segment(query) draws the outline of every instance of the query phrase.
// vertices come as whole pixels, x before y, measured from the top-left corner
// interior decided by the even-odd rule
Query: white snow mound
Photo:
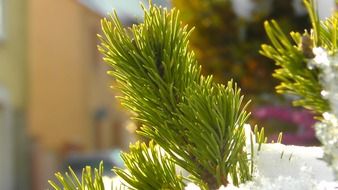
[[[237,187],[230,185],[226,187],[220,187],[220,190],[288,190],[292,189],[299,190],[333,190],[338,188],[338,183],[334,179],[334,175],[332,169],[321,159],[323,156],[323,151],[321,147],[288,146],[275,143],[277,144],[262,144],[261,150],[255,153],[255,165],[256,169],[253,180],[241,185]]]

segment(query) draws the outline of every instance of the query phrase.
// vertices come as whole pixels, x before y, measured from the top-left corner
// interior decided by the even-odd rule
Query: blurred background
[[[115,82],[105,74],[108,68],[102,61],[97,49],[98,40],[96,34],[100,33],[100,19],[114,8],[126,26],[142,21],[142,11],[137,0],[0,0],[0,182],[0,190],[39,190],[48,188],[47,180],[53,178],[55,171],[63,171],[70,164],[78,174],[85,164],[96,165],[101,159],[106,163],[107,175],[113,175],[110,171],[112,165],[120,166],[119,151],[126,150],[129,144],[139,138],[133,133],[138,126],[129,119],[130,114],[125,111],[114,98],[119,93],[108,87]],[[273,18],[280,22],[284,31],[295,30],[301,32],[310,27],[308,17],[300,0],[174,0],[170,1],[152,0],[156,4],[168,7],[174,6],[181,10],[183,23],[196,27],[191,39],[191,48],[196,52],[198,60],[203,66],[203,74],[214,74],[217,81],[224,82],[232,78],[241,86],[246,97],[254,100],[250,108],[253,114],[250,123],[265,127],[272,141],[280,130],[284,132],[284,144],[317,145],[314,135],[312,114],[300,108],[292,108],[290,102],[295,97],[276,95],[273,87],[278,83],[270,76],[275,68],[272,62],[258,54],[260,43],[268,43],[263,27],[264,20]],[[319,14],[322,19],[329,16],[336,7],[335,0],[318,0]]]

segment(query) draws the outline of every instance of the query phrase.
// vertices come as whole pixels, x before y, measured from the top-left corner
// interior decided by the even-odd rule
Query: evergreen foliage
[[[81,180],[77,177],[73,170],[69,167],[69,173],[66,172],[64,175],[59,172],[54,175],[57,179],[60,185],[52,181],[49,181],[50,185],[56,190],[104,190],[104,186],[102,178],[103,172],[103,163],[101,162],[99,166],[99,169],[94,169],[94,174],[92,171],[91,167],[88,166],[82,170],[82,176]]]
[[[287,37],[275,21],[265,22],[265,28],[272,44],[273,45],[262,45],[262,49],[260,52],[267,57],[273,59],[280,68],[276,69],[273,75],[275,77],[281,81],[280,85],[276,87],[277,93],[289,93],[299,96],[299,99],[294,101],[294,105],[298,106],[302,106],[313,111],[318,114],[321,114],[330,110],[327,100],[321,96],[322,87],[320,84],[318,76],[319,72],[317,69],[312,69],[308,67],[307,62],[309,59],[314,57],[312,50],[313,47],[322,47],[329,51],[330,54],[336,53],[338,40],[337,35],[338,29],[337,25],[338,21],[337,13],[325,21],[319,21],[313,0],[303,0],[309,12],[313,28],[310,32],[306,31],[302,34],[295,32],[290,32],[291,40]]]
[[[182,175],[177,175],[175,165],[169,156],[157,145],[151,140],[148,147],[145,143],[138,142],[133,145],[130,145],[130,153],[122,153],[122,157],[125,162],[126,169],[128,170],[117,168],[114,169],[115,173],[126,181],[130,189],[143,190],[158,190],[171,189],[184,190],[185,185],[184,184]]]
[[[145,9],[144,23],[133,26],[127,30],[123,28],[115,13],[111,18],[102,20],[103,36],[99,36],[102,42],[99,48],[104,55],[104,60],[114,69],[108,73],[117,79],[118,87],[123,95],[119,98],[124,106],[135,113],[135,119],[144,124],[138,133],[148,138],[152,139],[166,151],[174,162],[189,172],[195,181],[206,188],[214,189],[222,185],[226,185],[230,182],[227,176],[231,176],[231,181],[236,185],[251,178],[250,166],[247,154],[244,149],[245,139],[243,126],[249,115],[242,104],[243,97],[239,94],[239,89],[230,81],[227,86],[215,84],[211,76],[204,77],[200,76],[200,66],[197,65],[194,53],[188,49],[188,38],[191,30],[180,26],[179,13],[175,10],[168,11],[160,7],[150,6],[149,11]],[[124,162],[129,163],[138,163],[137,148],[132,148],[129,156],[124,156]],[[144,167],[143,175],[154,175],[148,171],[148,167]],[[134,177],[122,175],[125,181]],[[166,176],[157,178],[163,180]],[[130,171],[129,175],[136,174]]]

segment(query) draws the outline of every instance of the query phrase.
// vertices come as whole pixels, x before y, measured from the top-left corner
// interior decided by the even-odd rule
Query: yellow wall
[[[99,30],[99,17],[78,4],[76,1],[68,0],[30,0],[29,9],[29,81],[30,85],[29,102],[29,129],[31,134],[40,142],[48,148],[58,149],[62,148],[65,144],[76,144],[82,146],[87,149],[93,146],[93,128],[91,118],[92,118],[88,100],[89,93],[88,88],[91,69],[96,64],[98,55],[96,49],[96,34]]]

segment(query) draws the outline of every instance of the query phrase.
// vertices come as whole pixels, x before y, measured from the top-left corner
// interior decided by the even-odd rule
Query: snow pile
[[[328,101],[329,107],[329,111],[322,113],[323,119],[315,124],[316,135],[319,140],[323,146],[325,154],[324,157],[326,162],[330,164],[335,171],[335,174],[338,178],[338,114],[338,53],[333,53],[321,47],[316,47],[312,49],[315,57],[307,63],[309,69],[319,69],[318,79],[322,87],[321,95],[323,99]]]
[[[226,187],[222,187],[218,190],[291,190],[289,189],[296,190],[333,190],[337,188],[337,183],[333,182],[317,182],[311,181],[311,178],[302,179],[304,178],[298,179],[297,180],[291,177],[279,177],[276,179],[264,178],[260,178],[257,180],[248,183],[242,184],[238,187],[237,187],[230,185]]]
[[[265,176],[271,178],[277,178],[280,176],[290,177],[294,178],[298,178],[304,175],[304,172],[309,174],[315,180],[321,181],[323,180],[330,181],[334,181],[334,175],[332,169],[321,159],[323,156],[323,151],[321,147],[312,147],[292,146],[288,146],[280,144],[262,144],[261,150],[256,153],[256,157],[255,164],[256,162],[257,171],[259,176]]]
[[[200,187],[192,183],[191,183],[187,184],[187,186],[185,188],[185,190],[201,190]]]
[[[323,150],[319,147],[288,146],[280,144],[262,144],[261,150],[256,153],[255,159],[256,171],[253,180],[237,187],[230,185],[226,187],[221,187],[220,190],[287,190],[291,189],[304,190],[332,190],[338,188],[338,183],[334,181],[334,175],[332,169],[321,159],[323,156]]]

